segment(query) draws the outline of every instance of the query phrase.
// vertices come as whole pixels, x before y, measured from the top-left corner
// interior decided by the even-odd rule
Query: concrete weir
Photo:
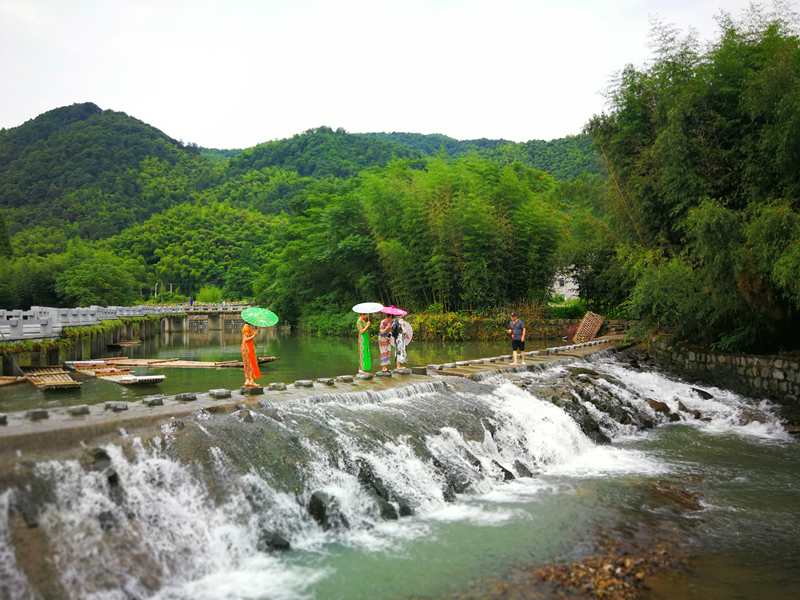
[[[622,345],[622,335],[614,335],[591,342],[525,353],[526,365],[513,365],[510,356],[488,357],[403,370],[390,377],[370,377],[343,375],[337,377],[302,380],[288,384],[273,383],[255,393],[249,389],[233,390],[213,390],[203,393],[158,397],[157,403],[151,395],[131,402],[115,402],[82,407],[79,412],[73,407],[50,408],[36,418],[28,411],[0,414],[0,469],[8,468],[22,453],[30,458],[52,459],[52,452],[80,451],[87,445],[118,442],[134,436],[148,438],[160,435],[162,426],[178,420],[192,422],[194,417],[206,414],[234,414],[243,406],[252,408],[312,397],[317,401],[324,395],[383,390],[444,378],[457,377],[480,380],[493,375],[509,375],[557,361],[580,359]]]

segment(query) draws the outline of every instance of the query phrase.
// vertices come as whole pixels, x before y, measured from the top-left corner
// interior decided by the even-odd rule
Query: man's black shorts
[[[524,351],[524,341],[518,340],[513,340],[512,338],[512,351]]]

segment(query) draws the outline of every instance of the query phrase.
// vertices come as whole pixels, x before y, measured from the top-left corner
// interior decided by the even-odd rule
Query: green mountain
[[[368,133],[363,135],[380,140],[394,142],[429,156],[437,155],[443,151],[452,158],[473,154],[490,159],[501,164],[520,162],[534,169],[546,172],[559,179],[572,179],[584,173],[605,175],[605,171],[601,157],[592,147],[592,141],[589,135],[576,135],[550,141],[532,140],[528,142],[519,143],[501,139],[497,140],[482,139],[461,141],[441,134],[389,133]]]
[[[169,284],[179,294],[196,294],[205,286],[217,286],[227,298],[256,297],[279,305],[290,320],[315,311],[316,297],[327,297],[334,307],[358,297],[402,297],[409,306],[424,308],[430,304],[469,309],[543,294],[542,281],[549,281],[563,219],[560,215],[586,193],[582,181],[560,183],[541,171],[558,171],[565,178],[573,177],[592,158],[587,137],[521,144],[500,140],[459,141],[452,138],[411,134],[352,134],[324,126],[244,150],[214,150],[181,143],[135,118],[88,103],[54,109],[0,135],[0,253],[11,256],[0,262],[0,308],[25,308],[33,304],[68,305],[84,301],[101,302],[80,264],[103,276],[110,302],[147,293],[156,281]],[[532,250],[519,258],[512,252],[528,245]],[[508,268],[523,276],[503,275]]]
[[[351,134],[341,129],[334,130],[328,127],[318,127],[296,135],[291,138],[262,144],[244,151],[232,158],[229,165],[229,174],[236,175],[266,167],[278,167],[296,172],[302,177],[314,177],[321,178],[333,176],[343,179],[351,177],[369,167],[376,166],[383,167],[396,158],[420,158],[423,154],[404,145],[357,134]]]
[[[124,113],[101,109],[94,104],[86,103],[59,108],[45,113],[17,127],[0,132],[0,208],[5,209],[12,233],[34,226],[70,227],[73,233],[92,239],[108,237],[183,200],[174,186],[201,189],[210,183],[211,162],[199,156],[197,148],[186,148],[162,132]],[[165,184],[166,171],[181,171],[181,176]]]

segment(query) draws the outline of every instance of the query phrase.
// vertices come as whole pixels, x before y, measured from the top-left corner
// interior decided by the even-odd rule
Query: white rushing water
[[[495,528],[532,517],[523,507],[568,489],[570,479],[663,475],[670,468],[660,457],[618,445],[595,445],[561,408],[498,377],[451,392],[443,382],[388,392],[336,396],[278,406],[284,419],[279,424],[254,412],[256,425],[269,425],[276,435],[296,436],[299,451],[311,458],[298,467],[303,489],[285,491],[274,474],[253,466],[245,468],[221,447],[234,416],[206,417],[201,430],[212,441],[205,474],[200,461],[180,461],[170,452],[180,434],[166,429],[160,445],[133,443],[127,451],[113,445],[106,446],[112,470],[89,470],[74,460],[38,463],[35,476],[48,482],[54,493],[38,523],[51,543],[59,582],[69,599],[297,599],[315,597],[315,585],[332,576],[335,569],[326,557],[347,549],[365,556],[396,553],[439,534],[447,524],[457,523],[476,528]],[[665,420],[646,404],[648,398],[663,402],[680,415],[679,402],[711,420],[681,420],[709,435],[737,435],[766,440],[786,439],[768,404],[754,406],[732,393],[708,388],[715,399],[703,400],[690,386],[653,372],[631,370],[606,357],[589,365],[601,375],[595,382],[626,406],[634,407],[662,424]],[[35,597],[11,547],[9,516],[13,490],[0,494],[0,592],[10,600]],[[391,494],[390,503],[398,511],[404,503],[413,508],[413,516],[385,521],[373,492],[366,488],[353,465],[366,465]],[[349,526],[326,529],[308,514],[309,495],[316,490],[335,498],[339,514]],[[604,433],[619,442],[652,434],[615,422],[586,401],[582,404],[599,421]],[[262,538],[264,532],[278,532],[291,541],[292,553],[266,552]],[[568,365],[522,375],[533,382],[555,382],[569,375]],[[441,468],[444,464],[466,484],[453,503],[446,498],[449,483]],[[456,416],[474,414],[466,434]],[[325,430],[317,437],[302,434],[314,423]]]

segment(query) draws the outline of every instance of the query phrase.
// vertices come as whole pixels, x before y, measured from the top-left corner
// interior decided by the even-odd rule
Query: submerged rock
[[[339,526],[349,528],[349,523],[345,516],[341,513],[338,501],[334,496],[322,491],[316,491],[311,496],[309,501],[308,510],[311,516],[326,530]]]
[[[289,550],[291,547],[290,542],[281,534],[273,531],[265,530],[260,530],[256,543],[256,549],[261,552],[282,551]]]
[[[708,400],[714,399],[714,396],[704,390],[698,388],[692,387],[691,390],[693,391],[703,399]]]

